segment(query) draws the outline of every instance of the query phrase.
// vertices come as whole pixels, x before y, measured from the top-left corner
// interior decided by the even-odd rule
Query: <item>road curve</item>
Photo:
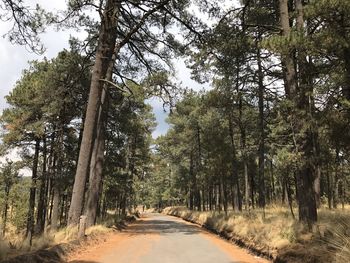
[[[205,231],[196,225],[185,222],[184,220],[169,216],[158,214],[149,214],[131,225],[124,231],[115,235],[114,240],[107,240],[107,244],[87,249],[82,253],[71,260],[70,263],[198,263],[233,263],[240,262],[248,263],[253,262],[264,263],[269,261],[264,259],[251,255],[246,251],[212,234]]]

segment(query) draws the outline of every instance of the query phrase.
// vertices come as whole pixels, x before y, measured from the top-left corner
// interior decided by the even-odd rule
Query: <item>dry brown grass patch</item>
[[[311,232],[306,226],[300,223],[292,217],[289,209],[278,206],[270,206],[264,212],[260,210],[244,211],[239,213],[231,212],[227,213],[214,211],[208,211],[202,212],[189,210],[184,207],[171,207],[164,209],[164,213],[171,215],[177,216],[206,227],[211,230],[215,231],[242,243],[249,247],[253,247],[266,254],[268,254],[276,258],[278,254],[284,255],[279,257],[280,262],[298,262],[290,259],[299,254],[301,262],[328,262],[329,258],[335,258],[336,262],[342,263],[349,262],[350,254],[350,209],[331,211],[333,210],[320,209],[319,214],[319,220]],[[325,261],[319,258],[321,252]],[[295,212],[297,215],[297,208]]]

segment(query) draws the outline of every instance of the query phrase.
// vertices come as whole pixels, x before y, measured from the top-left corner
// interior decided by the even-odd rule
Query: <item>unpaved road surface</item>
[[[250,254],[245,250],[238,247],[206,231],[195,225],[174,217],[157,214],[148,214],[128,227],[125,231],[109,236],[105,241],[95,245],[87,247],[71,256],[68,262],[71,263],[198,263],[233,263],[240,262],[249,263],[253,262],[264,263],[269,261]]]

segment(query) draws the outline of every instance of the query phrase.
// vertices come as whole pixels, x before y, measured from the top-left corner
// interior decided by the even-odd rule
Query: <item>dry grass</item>
[[[40,236],[33,237],[33,242],[31,248],[28,243],[28,242],[25,238],[24,233],[12,231],[9,231],[3,239],[0,239],[0,260],[22,254],[26,253],[29,251],[34,251],[46,248],[51,247],[58,244],[67,243],[77,239],[78,231],[78,227],[68,227],[60,229],[56,232],[49,232]],[[86,235],[90,237],[94,237],[100,235],[106,234],[114,230],[103,225],[97,225],[91,227],[86,230]]]
[[[325,262],[332,256],[336,258],[337,262],[342,263],[349,262],[350,255],[349,251],[350,245],[350,209],[332,211],[325,209],[319,210],[319,221],[310,233],[307,227],[293,219],[288,209],[281,207],[275,206],[265,209],[265,217],[263,211],[256,210],[252,211],[244,211],[240,213],[229,212],[226,216],[224,212],[211,211],[205,212],[191,211],[183,207],[170,207],[165,209],[164,213],[177,216],[206,227],[223,235],[251,247],[260,252],[269,255],[274,258],[288,251],[289,258],[293,252],[297,248],[299,252],[304,251],[306,256],[311,260],[306,260],[301,256],[301,262],[312,262],[313,258],[312,254],[313,252],[316,256],[320,253],[332,251],[332,255],[324,256]],[[289,262],[297,262],[293,260]]]
[[[261,211],[253,211],[238,213],[230,212],[226,215],[222,212],[213,211],[207,212],[190,211],[185,208],[176,207],[178,208],[169,208],[165,209],[165,213],[178,216],[206,227],[220,233],[231,233],[233,237],[238,238],[243,241],[248,245],[258,244],[263,247],[268,251],[272,251],[292,243],[297,239],[296,233],[299,226],[289,215],[287,209],[277,208],[271,208],[265,212],[265,218]]]
[[[322,211],[320,216],[323,220],[323,225],[319,225],[320,240],[326,245],[328,249],[334,251],[335,257],[334,262],[339,263],[346,263],[350,262],[350,210],[344,209],[336,212],[334,211],[328,212]]]
[[[62,243],[66,243],[71,241],[77,239],[78,233],[78,227],[65,227],[56,232],[50,232],[48,236],[47,234],[47,237],[53,240],[52,245]]]
[[[86,230],[86,235],[89,236],[94,236],[98,235],[105,234],[109,233],[113,231],[112,229],[103,225],[96,225],[91,227]]]

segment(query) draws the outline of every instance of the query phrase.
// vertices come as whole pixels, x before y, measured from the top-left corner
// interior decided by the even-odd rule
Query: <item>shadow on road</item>
[[[153,219],[149,219],[147,220],[141,220],[136,222],[132,225],[127,228],[126,232],[132,235],[153,234],[159,234],[161,235],[179,233],[187,235],[199,234],[201,232],[197,227],[185,224],[180,222],[176,222],[164,219],[165,220]]]

